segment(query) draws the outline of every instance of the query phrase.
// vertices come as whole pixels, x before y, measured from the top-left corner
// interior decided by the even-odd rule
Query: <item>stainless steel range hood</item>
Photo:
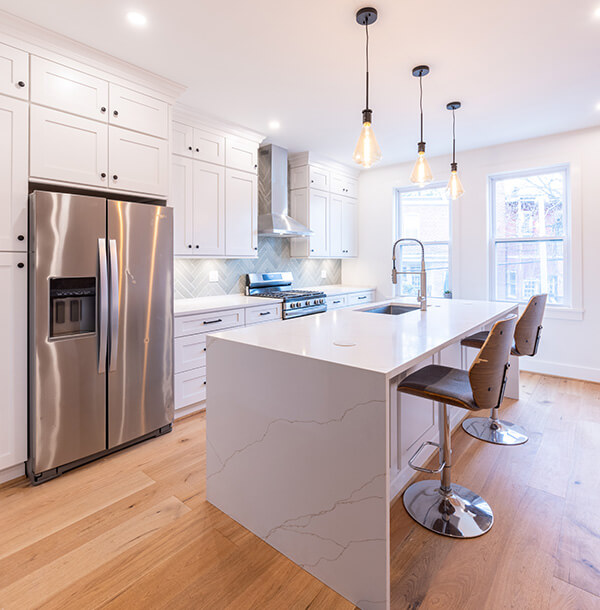
[[[258,234],[262,236],[283,237],[298,237],[311,235],[312,231],[288,215],[288,174],[287,151],[283,148],[273,145],[267,145],[259,148],[258,167],[258,195],[259,201]]]

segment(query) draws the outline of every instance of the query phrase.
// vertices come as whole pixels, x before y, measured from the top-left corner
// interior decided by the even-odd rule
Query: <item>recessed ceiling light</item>
[[[138,12],[132,11],[128,12],[126,16],[129,23],[137,27],[142,27],[147,24],[147,20],[146,16]]]
[[[279,121],[277,120],[271,120],[268,124],[269,129],[273,130],[277,130],[280,129],[281,126]]]

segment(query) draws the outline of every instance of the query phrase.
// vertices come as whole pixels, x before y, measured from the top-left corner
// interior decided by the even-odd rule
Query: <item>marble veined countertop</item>
[[[398,298],[352,308],[334,310],[318,315],[301,317],[276,324],[264,324],[215,333],[211,337],[264,348],[385,374],[391,377],[411,367],[428,355],[436,352],[492,322],[505,317],[515,309],[515,305],[498,302],[456,300],[452,299],[429,299],[427,311],[422,313],[419,309],[400,315],[390,315],[370,313],[363,310],[390,303],[415,305],[415,299]]]

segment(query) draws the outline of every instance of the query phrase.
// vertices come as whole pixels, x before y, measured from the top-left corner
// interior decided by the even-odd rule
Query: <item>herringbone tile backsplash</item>
[[[176,258],[174,266],[175,292],[175,299],[243,293],[245,289],[245,274],[258,272],[289,271],[293,273],[295,287],[299,287],[341,283],[341,261],[329,259],[322,260],[290,258],[289,239],[282,238],[258,237],[258,259],[208,259]],[[218,270],[219,282],[209,282],[209,271]],[[321,278],[321,272],[325,268],[328,278]]]

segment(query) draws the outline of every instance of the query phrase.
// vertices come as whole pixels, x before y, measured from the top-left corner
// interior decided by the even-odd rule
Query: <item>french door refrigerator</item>
[[[173,418],[173,251],[172,210],[164,205],[110,200],[98,197],[36,191],[29,196],[29,454],[27,469],[30,480],[36,484],[52,478],[71,468],[138,441],[170,431]]]

